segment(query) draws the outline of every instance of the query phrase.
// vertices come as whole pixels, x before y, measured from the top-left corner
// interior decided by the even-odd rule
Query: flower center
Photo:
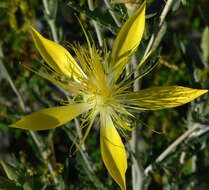
[[[102,95],[96,94],[94,96],[95,102],[95,106],[102,107],[103,107],[105,103],[105,99]]]
[[[88,101],[92,103],[94,108],[96,112],[100,112],[102,110],[106,109],[108,107],[108,103],[109,97],[108,99],[108,94],[104,93],[106,92],[97,91],[92,93],[91,93],[88,99]]]

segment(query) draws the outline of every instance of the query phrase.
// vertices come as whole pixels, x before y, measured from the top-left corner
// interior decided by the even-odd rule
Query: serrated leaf
[[[86,6],[81,6],[77,3],[72,2],[70,1],[67,5],[69,6],[76,11],[85,15],[89,18],[96,21],[97,23],[110,30],[112,33],[116,35],[117,34],[119,29],[118,28],[114,22],[112,18],[109,14],[101,14],[101,12],[97,9],[93,10],[95,11],[90,11],[89,8],[85,7]]]

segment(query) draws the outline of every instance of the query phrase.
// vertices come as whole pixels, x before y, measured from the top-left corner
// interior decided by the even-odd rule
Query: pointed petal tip
[[[30,31],[35,31],[35,29],[31,24],[29,27]]]
[[[187,103],[192,101],[202,95],[208,92],[208,90],[196,89],[180,86],[164,86],[160,87],[153,87],[146,89],[138,91],[139,92],[130,93],[124,96],[124,97],[130,104],[134,105],[136,109],[147,110],[156,110],[160,109],[173,108]]]
[[[122,190],[126,190],[126,180],[125,175],[127,167],[126,151],[122,141],[109,115],[103,114],[101,114],[102,125],[100,130],[100,142],[102,158],[105,165],[109,173]]]
[[[29,26],[29,29],[32,36],[35,41],[35,35],[39,36],[40,37],[41,36],[42,37],[38,31],[32,26]]]
[[[200,90],[202,91],[202,94],[204,94],[208,92],[208,91],[209,90],[205,89]]]
[[[73,78],[77,80],[76,76],[84,76],[82,69],[81,69],[72,56],[64,47],[57,43],[46,38],[39,33],[34,27],[30,26],[30,32],[31,34],[36,47],[39,52],[48,65],[58,73],[66,76],[69,78]]]
[[[116,66],[117,63],[118,64],[125,64],[127,58],[128,59],[135,52],[140,43],[143,36],[145,25],[145,17],[146,1],[144,1],[142,5],[132,14],[122,27],[119,32],[117,36],[113,45],[111,56],[112,60]]]
[[[10,125],[11,127],[18,128],[26,130],[35,130],[33,131],[47,130],[55,128],[63,125],[84,112],[89,111],[87,110],[91,109],[91,105],[84,103],[80,103],[78,104],[72,104],[65,106],[63,106],[48,108],[35,112],[31,113],[32,114],[27,115],[18,121]]]

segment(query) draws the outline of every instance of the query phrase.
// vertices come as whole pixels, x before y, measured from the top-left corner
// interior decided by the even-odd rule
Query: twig
[[[112,7],[109,1],[108,0],[104,0],[105,3],[113,19],[118,27],[121,27],[121,23],[117,16],[116,14],[115,16],[114,10],[113,12]]]
[[[135,190],[140,190],[142,189],[143,181],[144,177],[143,170],[140,164],[136,158],[133,154],[135,154],[136,150],[137,139],[137,135],[136,130],[133,130],[132,133],[130,142],[129,142],[131,150],[133,153],[131,157],[132,157],[132,189]],[[133,87],[133,91],[139,91],[140,87],[139,80],[138,80],[134,82]],[[131,61],[131,62],[133,69],[136,68],[137,65],[136,56],[134,55]],[[139,75],[139,71],[137,69],[134,74],[135,78],[136,77]]]
[[[152,46],[153,42],[154,44],[155,39],[158,34],[163,23],[167,15],[168,11],[169,11],[174,0],[167,0],[166,3],[166,4],[160,16],[160,19],[159,24],[155,31],[152,35],[149,42],[144,54],[143,58],[141,59],[144,59],[150,50]]]
[[[98,24],[95,20],[92,20],[94,26],[97,36],[100,48],[101,47],[103,47],[103,43],[102,36],[100,28]],[[94,10],[93,0],[88,0],[88,2],[89,10],[92,11]]]
[[[47,15],[50,15],[50,13],[47,0],[43,0],[43,4]]]
[[[162,152],[164,153],[161,153],[159,157],[155,160],[155,163],[161,162],[169,153],[170,155],[170,152],[174,149],[184,140],[196,129],[200,126],[199,125],[195,123],[188,129],[188,130],[172,143],[169,147],[165,149],[166,150]],[[145,175],[149,175],[148,174],[152,169],[152,165],[149,165],[145,170]]]
[[[166,4],[160,16],[160,20],[159,27],[162,25],[168,12],[170,9],[173,2],[173,0],[167,0]]]

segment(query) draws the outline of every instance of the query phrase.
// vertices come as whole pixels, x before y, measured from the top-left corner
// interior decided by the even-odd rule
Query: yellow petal
[[[47,63],[50,67],[52,67],[55,71],[68,77],[71,78],[71,77],[78,78],[78,76],[83,76],[83,73],[81,69],[77,64],[73,57],[71,55],[65,48],[58,44],[52,41],[45,38],[40,34],[32,27],[31,28],[31,33],[36,47],[43,58]]]
[[[150,88],[143,90],[138,91],[140,92],[135,92],[127,94],[121,95],[120,99],[125,101],[133,106],[138,109],[145,110],[155,110],[160,109],[171,108],[179,106],[185,104],[202,95],[208,92],[208,90],[203,90],[195,89],[179,86],[165,86],[163,87],[156,87]]]
[[[140,43],[144,31],[145,23],[145,9],[146,5],[145,0],[144,2],[140,7],[126,22],[121,29],[118,35],[117,36],[113,46],[111,57],[114,63],[118,62],[121,58],[122,60],[124,56],[126,57],[132,55],[136,50],[136,49]]]
[[[118,183],[122,190],[126,190],[126,185],[125,174],[127,167],[126,151],[121,139],[115,127],[114,126],[110,116],[104,113],[101,113],[101,125],[100,138],[100,142],[102,158],[107,169],[110,174],[117,183]]]
[[[62,106],[44,109],[43,110],[32,113],[24,117],[20,120],[13,124],[11,124],[11,127],[19,128],[27,130],[46,130],[50,129],[55,128],[64,124],[71,120],[82,113],[89,110],[92,107],[88,104],[84,103],[79,103],[81,104],[71,104],[66,106]]]

